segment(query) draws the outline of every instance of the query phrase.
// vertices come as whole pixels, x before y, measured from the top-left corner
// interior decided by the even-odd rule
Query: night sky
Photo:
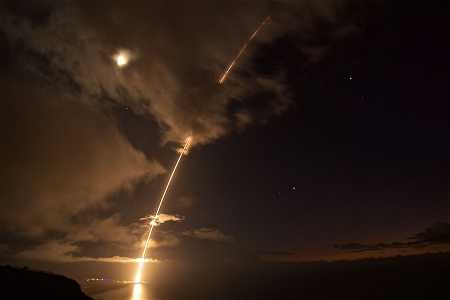
[[[131,280],[136,266],[131,261],[140,255],[146,227],[139,219],[153,213],[180,146],[189,134],[195,140],[189,155],[184,157],[161,212],[165,214],[153,237],[148,257],[157,260],[144,275],[154,279],[156,274],[201,274],[207,278],[234,267],[237,278],[248,268],[271,270],[280,263],[293,264],[303,262],[349,260],[450,251],[450,139],[450,55],[448,5],[433,1],[425,3],[408,2],[331,0],[225,1],[3,1],[0,5],[0,83],[3,105],[0,114],[2,168],[0,172],[0,262],[32,266],[80,278],[100,276]],[[258,34],[222,86],[216,80],[261,21],[270,14],[272,21]],[[113,57],[122,50],[129,54],[129,64],[118,68]]]

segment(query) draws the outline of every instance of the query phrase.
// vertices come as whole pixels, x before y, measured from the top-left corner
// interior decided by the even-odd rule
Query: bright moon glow
[[[118,53],[113,56],[113,58],[116,64],[119,68],[121,68],[125,66],[129,63],[130,58],[130,54],[126,51],[119,51]]]

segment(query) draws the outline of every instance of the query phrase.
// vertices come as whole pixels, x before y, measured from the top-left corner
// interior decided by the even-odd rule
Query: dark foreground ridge
[[[64,276],[38,271],[33,271],[26,268],[21,268],[21,269],[8,266],[0,266],[0,280],[2,288],[1,292],[5,299],[61,299],[78,300],[91,300],[93,299],[85,295],[77,282]]]

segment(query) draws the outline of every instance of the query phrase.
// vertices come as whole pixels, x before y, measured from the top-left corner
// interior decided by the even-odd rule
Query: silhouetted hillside
[[[52,274],[38,271],[34,271],[24,268],[21,269],[8,266],[0,266],[0,272],[1,292],[5,299],[58,299],[81,300],[93,300],[81,291],[79,284],[75,281],[60,275]]]

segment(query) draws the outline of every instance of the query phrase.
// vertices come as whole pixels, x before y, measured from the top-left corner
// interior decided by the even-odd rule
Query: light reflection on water
[[[131,300],[143,300],[142,297],[142,284],[140,283],[135,283],[133,287],[133,290]]]
[[[96,300],[155,300],[155,298],[151,296],[150,288],[148,285],[140,283],[132,283],[134,284],[129,284],[117,289],[112,289],[95,295],[91,295],[92,298]]]

